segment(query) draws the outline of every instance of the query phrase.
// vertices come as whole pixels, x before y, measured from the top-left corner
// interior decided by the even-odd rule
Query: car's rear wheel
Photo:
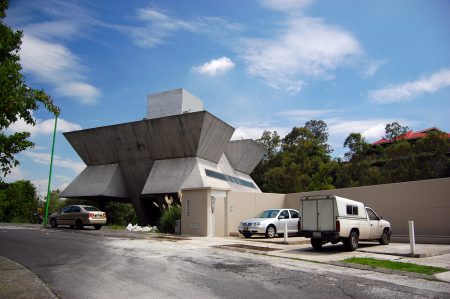
[[[351,251],[355,251],[358,247],[359,236],[358,235],[355,231],[352,231],[348,239],[344,244],[346,245],[347,249]]]
[[[266,230],[265,236],[269,238],[274,238],[276,234],[276,229],[273,225],[269,225]]]
[[[50,221],[50,224],[52,228],[56,228],[57,226],[57,224],[56,219],[52,218]]]
[[[100,230],[102,226],[103,225],[94,225],[95,230]]]
[[[323,243],[322,239],[315,238],[311,238],[311,243],[312,247],[316,250],[320,250],[322,247]]]
[[[81,220],[79,219],[77,219],[75,223],[75,228],[79,230],[83,229],[84,227],[84,226]]]

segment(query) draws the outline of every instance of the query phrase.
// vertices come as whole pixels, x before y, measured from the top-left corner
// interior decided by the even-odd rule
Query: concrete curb
[[[58,298],[42,280],[35,274],[23,266],[5,257],[0,256],[0,271],[1,275],[0,284],[0,299],[15,298],[21,299],[30,298],[37,299]]]

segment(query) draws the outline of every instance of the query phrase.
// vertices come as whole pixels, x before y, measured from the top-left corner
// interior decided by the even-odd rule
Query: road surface
[[[27,228],[16,226],[0,226],[0,254],[23,265],[38,275],[59,298],[249,298],[438,298],[450,298],[450,284],[411,278],[397,275],[390,275],[313,263],[239,252],[211,247],[207,240],[186,240],[176,241],[114,238],[80,233],[69,229],[49,229]]]

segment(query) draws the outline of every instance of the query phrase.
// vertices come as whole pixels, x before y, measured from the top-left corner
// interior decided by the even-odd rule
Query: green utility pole
[[[51,152],[50,169],[49,171],[48,188],[47,196],[45,214],[44,223],[44,227],[48,226],[47,225],[48,215],[48,211],[51,194],[50,187],[51,189],[51,183],[52,169],[53,163],[54,149],[56,133],[57,123],[58,114],[55,115],[55,120],[53,134],[52,147]]]

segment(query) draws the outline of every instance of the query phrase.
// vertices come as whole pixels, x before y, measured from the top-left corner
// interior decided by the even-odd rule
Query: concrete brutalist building
[[[154,224],[159,216],[160,210],[152,203],[159,202],[168,194],[176,199],[181,190],[205,189],[260,193],[261,191],[249,175],[263,157],[265,149],[253,140],[230,140],[235,129],[223,121],[203,109],[203,102],[182,88],[150,95],[147,100],[147,117],[143,120],[70,132],[63,134],[87,166],[61,194],[61,197],[110,201],[132,202],[141,225]]]

